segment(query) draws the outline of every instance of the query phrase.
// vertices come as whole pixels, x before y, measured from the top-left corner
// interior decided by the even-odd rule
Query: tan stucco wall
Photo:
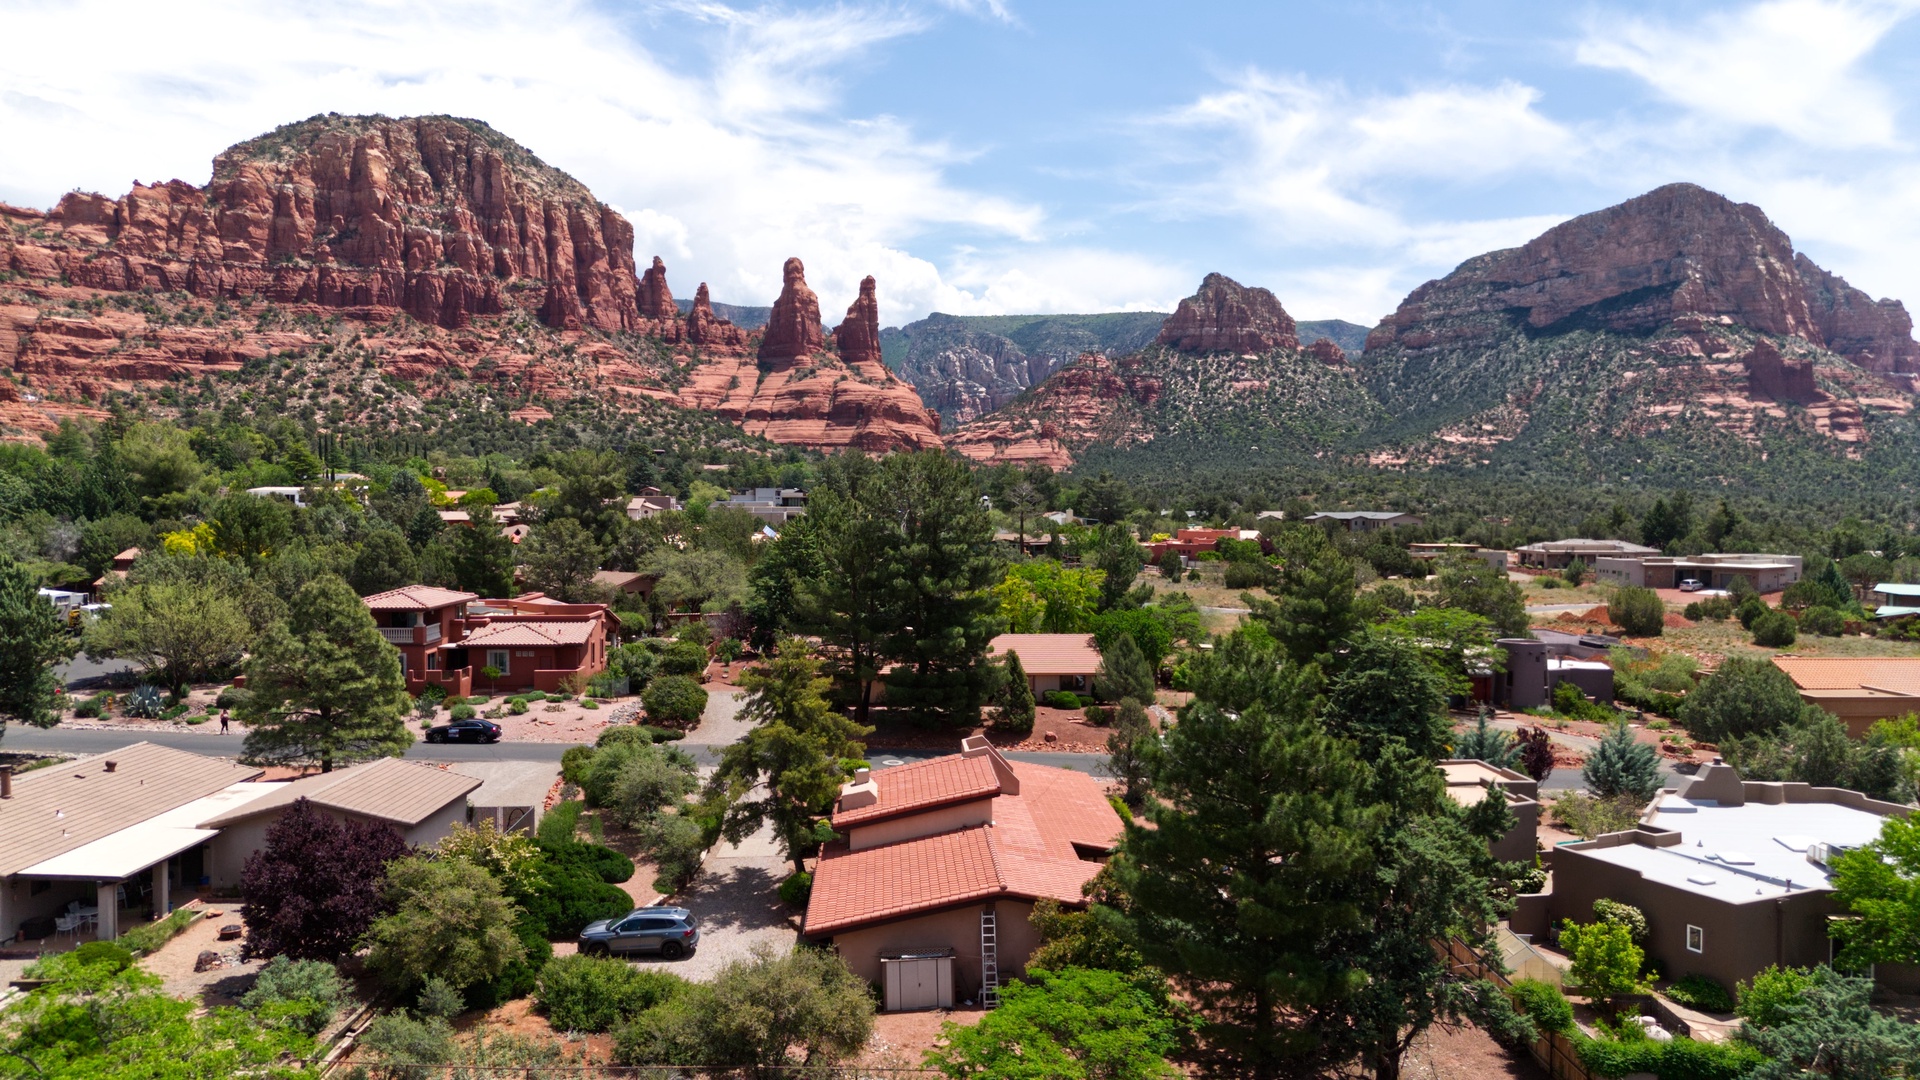
[[[849,833],[849,847],[855,851],[913,838],[935,835],[990,822],[992,813],[992,799],[981,800],[913,814],[854,828]]]
[[[982,905],[968,905],[874,927],[838,934],[833,937],[833,946],[853,973],[872,983],[881,982],[881,955],[953,949],[955,1001],[977,1000],[981,984],[980,919]],[[1032,904],[1024,901],[999,900],[995,905],[998,927],[998,966],[1003,981],[1024,970],[1027,959],[1040,942],[1030,922]]]
[[[215,891],[238,889],[246,858],[266,845],[266,831],[277,818],[277,814],[265,813],[223,828],[219,836],[208,842],[205,868]],[[409,845],[420,847],[430,846],[450,833],[452,823],[466,823],[466,796],[446,804],[425,819],[420,825],[400,831]],[[329,810],[330,815],[340,819],[372,820]]]

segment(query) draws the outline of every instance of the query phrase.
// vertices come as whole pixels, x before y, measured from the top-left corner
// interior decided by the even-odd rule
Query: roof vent
[[[1728,865],[1746,866],[1755,864],[1753,857],[1737,851],[1726,851],[1712,854],[1707,857]]]
[[[110,759],[105,762],[105,772],[110,773],[116,773],[118,762]]]
[[[10,765],[0,765],[0,798],[9,799],[13,797],[12,783],[13,783],[14,766]]]

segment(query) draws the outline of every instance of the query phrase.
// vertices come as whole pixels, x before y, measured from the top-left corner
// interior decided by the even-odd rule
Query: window
[[[1704,934],[1701,927],[1689,924],[1686,928],[1686,948],[1692,953],[1704,953]]]
[[[439,670],[439,655],[435,652],[427,653],[426,666],[427,671],[435,671]]]
[[[1075,691],[1080,691],[1086,689],[1086,677],[1082,675],[1065,675],[1060,678],[1064,689]]]
[[[486,666],[495,668],[504,673],[510,669],[510,650],[488,650]]]

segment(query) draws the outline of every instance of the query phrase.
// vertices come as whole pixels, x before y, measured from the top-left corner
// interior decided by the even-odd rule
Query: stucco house
[[[1101,656],[1091,634],[1004,634],[995,637],[989,644],[989,654],[996,661],[1009,650],[1017,655],[1034,695],[1061,690],[1082,693],[1089,691],[1101,666]]]
[[[1804,701],[1817,706],[1839,718],[1854,737],[1864,737],[1874,722],[1920,711],[1920,657],[1880,657],[1872,658],[1775,656],[1772,662],[1791,678]]]
[[[589,678],[605,669],[609,638],[619,630],[616,616],[603,604],[566,604],[533,592],[511,599],[482,599],[474,594],[416,584],[363,598],[385,638],[399,649],[409,692],[418,695],[430,685],[443,687],[450,696],[466,696],[478,689],[555,691],[569,680]],[[489,680],[483,671],[490,666],[500,673]]]
[[[1121,836],[1122,824],[1094,777],[1074,771],[1006,760],[983,737],[965,739],[959,754],[859,774],[841,790],[830,823],[845,838],[825,846],[820,853],[802,932],[808,941],[832,946],[853,972],[880,987],[888,1010],[947,1008],[961,1001],[993,1002],[1002,979],[1019,975],[1039,941],[1030,919],[1035,901],[1048,898],[1068,907],[1085,906],[1082,886],[1095,876]]]

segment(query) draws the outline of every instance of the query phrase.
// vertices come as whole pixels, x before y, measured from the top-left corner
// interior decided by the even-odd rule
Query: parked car
[[[498,724],[482,719],[469,719],[436,726],[426,732],[425,741],[432,743],[466,742],[479,743],[495,743],[501,738],[502,730]]]
[[[1679,584],[1679,589],[1684,592],[1697,592],[1703,590],[1705,587],[1703,582],[1697,579],[1684,579]]]
[[[602,920],[591,923],[579,934],[579,952],[588,955],[627,954],[657,954],[667,960],[677,960],[695,951],[701,936],[688,908],[662,906],[639,908],[617,919]]]

